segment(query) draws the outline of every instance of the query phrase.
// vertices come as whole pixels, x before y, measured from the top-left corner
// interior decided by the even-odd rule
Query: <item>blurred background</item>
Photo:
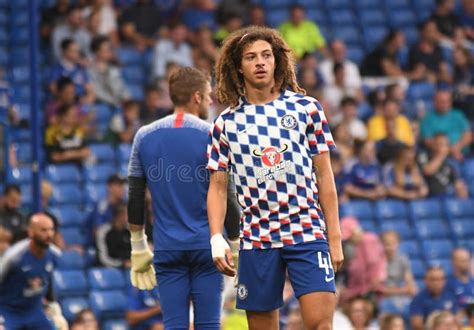
[[[331,156],[338,192],[346,261],[344,270],[337,278],[340,302],[334,329],[400,329],[412,327],[411,316],[421,316],[426,329],[452,329],[473,324],[474,284],[471,265],[474,246],[474,161],[472,145],[474,118],[474,1],[466,0],[162,0],[0,0],[0,192],[0,255],[13,243],[24,237],[28,213],[42,208],[54,216],[56,229],[55,243],[64,251],[53,280],[64,314],[74,329],[161,329],[159,296],[154,292],[139,292],[130,287],[128,276],[129,252],[126,205],[127,168],[132,140],[138,128],[173,112],[166,79],[177,66],[195,66],[212,76],[222,40],[231,32],[248,25],[263,25],[278,28],[294,53],[299,84],[323,104],[338,149]],[[280,325],[282,329],[302,329],[302,320],[290,283],[286,284]],[[246,329],[245,314],[234,309],[235,294],[230,280],[225,290],[224,329]],[[208,120],[212,121],[226,106],[214,102]],[[444,312],[425,306],[430,299],[437,300]],[[152,222],[148,201],[147,221]],[[149,311],[146,319],[139,311]]]

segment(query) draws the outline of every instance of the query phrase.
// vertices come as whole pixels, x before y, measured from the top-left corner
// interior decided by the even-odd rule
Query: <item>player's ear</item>
[[[200,91],[196,91],[193,95],[194,99],[197,104],[201,104],[203,97],[202,98],[202,93]]]

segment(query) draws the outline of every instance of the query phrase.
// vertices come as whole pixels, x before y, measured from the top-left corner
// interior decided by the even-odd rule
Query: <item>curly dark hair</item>
[[[221,103],[236,106],[240,97],[245,95],[244,82],[243,76],[239,71],[241,64],[243,51],[246,46],[259,40],[263,40],[269,43],[272,47],[273,54],[275,58],[275,84],[272,90],[276,89],[280,91],[289,88],[295,92],[306,94],[305,90],[298,85],[296,78],[294,57],[290,48],[278,32],[274,29],[257,26],[250,26],[236,31],[231,34],[224,40],[220,56],[216,65],[217,100]]]

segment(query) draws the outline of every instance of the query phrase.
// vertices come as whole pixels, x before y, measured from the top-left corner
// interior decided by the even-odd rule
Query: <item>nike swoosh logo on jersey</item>
[[[325,281],[328,282],[332,281],[334,278],[334,276],[332,277],[325,276]]]
[[[254,127],[255,127],[255,125],[251,125],[249,126],[244,129],[240,131],[237,131],[237,134],[240,135],[244,133],[248,130]]]

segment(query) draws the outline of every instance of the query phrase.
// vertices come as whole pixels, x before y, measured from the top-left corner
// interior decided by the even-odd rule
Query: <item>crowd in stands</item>
[[[46,60],[41,67],[44,74],[42,107],[45,165],[75,165],[82,177],[87,178],[87,167],[99,163],[92,144],[110,144],[115,149],[132,143],[135,134],[140,127],[173,113],[173,106],[168,93],[167,78],[177,66],[194,66],[209,74],[211,78],[222,40],[233,31],[245,25],[271,25],[278,28],[295,55],[298,80],[309,96],[317,98],[324,107],[337,147],[331,157],[340,204],[356,201],[400,200],[406,202],[435,198],[441,203],[450,198],[465,199],[474,197],[473,175],[464,170],[473,157],[474,97],[474,1],[432,0],[432,13],[421,19],[414,37],[394,28],[365,48],[363,56],[353,56],[344,37],[331,34],[314,20],[307,17],[308,8],[291,1],[283,8],[286,12],[284,20],[267,17],[269,7],[251,1],[213,0],[186,0],[182,1],[150,0],[56,0],[41,10],[40,37],[41,52]],[[381,232],[365,228],[362,219],[344,215],[341,219],[346,265],[337,279],[340,306],[335,317],[335,329],[404,329],[453,329],[458,326],[474,329],[474,281],[471,268],[472,250],[460,247],[450,251],[452,264],[449,271],[439,263],[430,263],[423,275],[424,282],[416,281],[409,256],[400,251],[400,244],[405,234],[394,229]],[[56,182],[44,181],[42,185],[42,207],[53,216],[56,229],[55,244],[65,251],[75,251],[89,260],[89,265],[127,269],[130,264],[130,238],[127,226],[125,171],[115,166],[115,173],[101,173],[105,194],[83,204],[82,242],[71,242],[62,235],[62,219],[50,205],[55,194]],[[0,202],[0,256],[11,244],[26,236],[27,216],[22,199],[26,194],[17,183],[5,186]],[[146,324],[141,329],[160,329],[160,312],[158,292],[142,292],[129,287],[126,319],[131,325]],[[281,316],[281,326],[285,329],[302,329],[302,321],[297,302],[288,281]],[[245,315],[234,309],[235,294],[230,280],[226,291],[224,329],[236,329],[245,323]],[[71,319],[72,329],[96,329],[101,321],[91,310],[85,309]],[[208,120],[212,121],[225,107],[214,101]],[[13,107],[9,114],[13,126],[21,128],[19,114]],[[20,149],[9,158],[14,168],[21,164]],[[151,204],[147,201],[147,224],[151,223]],[[351,8],[340,7],[341,13]]]

